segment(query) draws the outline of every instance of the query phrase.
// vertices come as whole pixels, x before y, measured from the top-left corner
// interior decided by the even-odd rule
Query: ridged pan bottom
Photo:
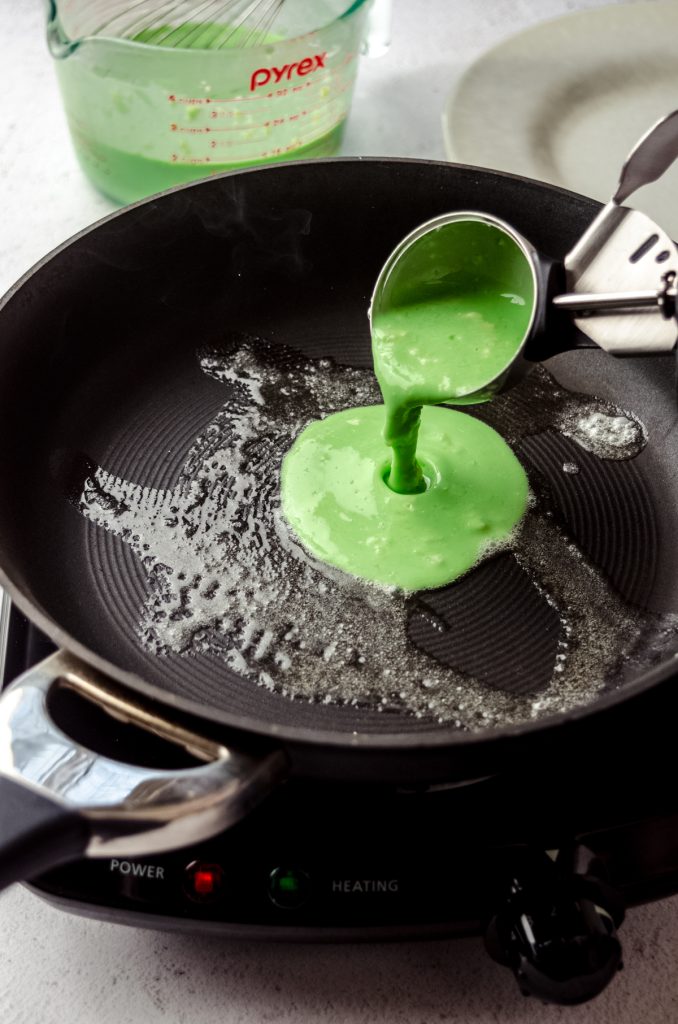
[[[456,689],[460,678],[469,677],[490,693],[503,693],[522,700],[511,713],[515,716],[528,714],[531,695],[547,691],[546,707],[552,707],[555,672],[567,667],[566,621],[571,612],[540,580],[539,552],[545,549],[544,537],[558,538],[561,559],[571,539],[626,604],[644,608],[652,590],[657,552],[657,529],[646,482],[633,460],[605,461],[552,430],[525,436],[515,449],[526,467],[537,501],[520,547],[495,555],[460,580],[444,588],[411,596],[407,601],[406,632],[410,642],[438,666],[453,669]],[[110,634],[103,641],[104,651],[146,678],[197,702],[212,703],[238,714],[271,717],[278,722],[312,726],[332,715],[334,727],[352,731],[392,732],[395,713],[401,730],[427,729],[440,713],[433,700],[431,714],[403,714],[398,701],[398,664],[383,689],[388,699],[323,705],[323,680],[319,677],[316,695],[293,700],[234,673],[215,653],[163,651],[161,656],[140,642],[140,610],[149,598],[149,577],[131,546],[109,530],[88,522],[85,531],[91,589],[108,612]],[[176,485],[192,459],[188,457],[196,438],[208,432],[222,406],[223,393],[208,379],[178,366],[176,380],[168,387],[167,382],[129,421],[105,456],[105,467],[160,493]],[[526,386],[526,404],[535,387],[544,387],[544,377]],[[308,602],[323,600],[320,594],[308,593]],[[513,406],[520,400],[520,391],[511,398]]]

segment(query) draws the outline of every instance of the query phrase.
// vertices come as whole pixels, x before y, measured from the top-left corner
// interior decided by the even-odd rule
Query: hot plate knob
[[[494,960],[512,968],[523,995],[534,995],[547,1002],[569,1005],[582,1003],[599,994],[622,967],[622,950],[616,931],[624,916],[621,898],[603,879],[589,874],[564,873],[557,863],[530,876],[512,878],[502,906],[490,922],[485,939],[488,951]]]

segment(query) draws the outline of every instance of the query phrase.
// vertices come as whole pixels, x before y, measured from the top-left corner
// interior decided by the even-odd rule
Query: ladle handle
[[[629,154],[622,168],[619,183],[612,200],[615,204],[622,204],[639,188],[660,178],[678,157],[678,110],[674,110],[655,124],[637,143]]]
[[[617,315],[627,313],[636,313],[642,310],[651,313],[660,313],[665,319],[678,318],[678,295],[675,272],[671,271],[662,277],[662,288],[620,292],[598,293],[586,293],[582,292],[556,295],[552,301],[555,308],[579,317],[598,314],[605,315]]]

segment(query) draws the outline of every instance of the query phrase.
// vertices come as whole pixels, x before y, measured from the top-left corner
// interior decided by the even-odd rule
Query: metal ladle
[[[677,302],[678,248],[663,230],[646,215],[621,204],[640,187],[660,178],[678,156],[678,109],[657,122],[635,145],[623,166],[615,194],[562,262],[549,259],[507,223],[485,212],[465,211],[444,214],[416,228],[394,249],[378,276],[370,308],[370,321],[381,312],[412,302],[412,281],[433,281],[432,298],[448,278],[452,282],[446,298],[453,294],[456,269],[451,267],[451,253],[463,251],[469,236],[477,254],[483,235],[499,232],[516,253],[517,269],[532,276],[533,313],[511,359],[493,378],[471,394],[448,399],[451,404],[478,403],[513,385],[537,362],[569,349],[598,347],[615,356],[670,353],[678,341]]]

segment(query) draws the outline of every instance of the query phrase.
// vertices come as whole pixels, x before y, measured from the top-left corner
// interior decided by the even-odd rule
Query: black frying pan
[[[0,831],[4,844],[0,882],[6,883],[78,855],[137,854],[187,844],[230,824],[287,774],[385,785],[452,782],[515,767],[560,763],[576,749],[579,762],[634,741],[636,722],[674,682],[671,652],[659,652],[656,666],[587,706],[538,722],[470,733],[423,718],[379,713],[373,708],[293,701],[241,677],[217,658],[154,657],[137,640],[135,624],[148,580],[129,547],[85,521],[71,502],[91,462],[138,482],[161,488],[176,478],[190,443],[221,406],[222,390],[195,369],[195,344],[244,332],[349,366],[371,365],[367,304],[378,272],[396,243],[419,223],[454,209],[481,210],[506,220],[549,257],[562,258],[593,218],[598,204],[557,189],[508,175],[447,164],[389,160],[340,160],[281,166],[210,179],[123,210],[78,236],[39,264],[5,299],[0,318],[0,581],[23,611],[65,650],[0,701]],[[662,612],[678,608],[675,542],[678,439],[672,359],[616,361],[600,351],[567,353],[551,361],[550,368],[566,387],[600,396],[638,414],[648,427],[650,443],[624,472],[600,476],[600,485],[570,495],[565,524],[630,605]],[[493,687],[529,687],[550,623],[515,591],[509,563],[499,559],[436,596],[438,614],[453,617],[470,604],[476,613],[463,622],[468,664]],[[190,767],[176,755],[164,770],[132,769],[70,744],[51,721],[64,688],[106,709],[114,735],[121,719],[167,740],[200,766]],[[553,477],[555,505],[563,455],[558,438],[532,439],[520,453],[529,471]]]

